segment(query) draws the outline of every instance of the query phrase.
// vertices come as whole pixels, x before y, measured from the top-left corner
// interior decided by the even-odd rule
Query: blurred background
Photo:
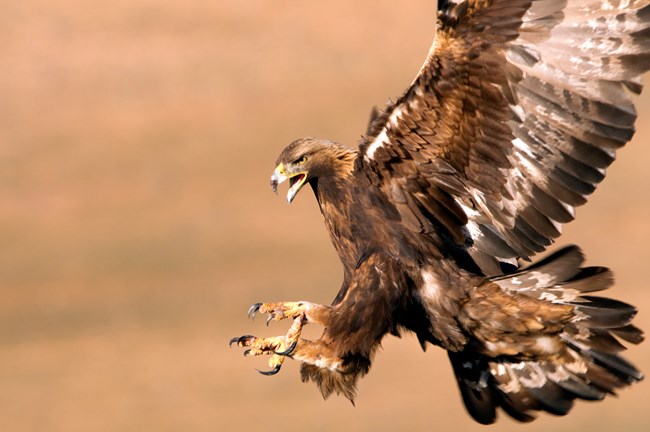
[[[290,362],[273,378],[259,376],[253,368],[266,368],[266,359],[246,359],[227,343],[231,336],[285,334],[287,324],[247,320],[246,309],[256,301],[301,300],[330,303],[340,286],[341,270],[311,193],[303,193],[291,206],[271,193],[268,182],[278,152],[296,137],[314,135],[355,145],[366,125],[370,109],[400,95],[421,65],[432,39],[435,1],[394,2],[387,0],[308,2],[301,0],[113,0],[1,1],[0,48],[0,424],[3,431],[224,431],[259,428],[267,431],[390,430],[485,430],[466,416],[444,351],[433,348],[423,353],[413,337],[387,338],[370,374],[360,382],[356,409],[342,397],[323,401],[315,386],[300,383],[297,364]],[[612,295],[639,306],[638,326],[650,329],[650,296],[646,273],[650,252],[650,175],[646,164],[650,153],[650,92],[637,101],[640,118],[636,139],[620,153],[605,182],[560,241],[580,243],[592,263],[614,268],[618,284]],[[650,385],[644,382],[601,404],[579,403],[568,417],[543,415],[526,430],[650,431]],[[628,358],[650,373],[650,342],[630,350]],[[521,430],[521,426],[501,415],[498,430]]]

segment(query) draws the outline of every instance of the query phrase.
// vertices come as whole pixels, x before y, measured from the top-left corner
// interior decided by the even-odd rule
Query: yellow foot
[[[279,370],[286,357],[292,357],[298,343],[303,325],[311,321],[307,317],[307,312],[314,306],[311,302],[300,302],[262,303],[255,304],[248,310],[248,317],[253,318],[258,311],[264,313],[268,314],[267,325],[272,320],[279,321],[283,319],[289,318],[293,319],[293,323],[285,336],[281,336],[265,338],[260,338],[248,335],[234,338],[230,340],[230,346],[234,343],[241,347],[249,347],[244,352],[244,356],[272,355],[268,363],[272,369],[267,372],[257,371],[265,375],[275,375]]]
[[[235,343],[240,347],[250,347],[243,352],[246,357],[262,355],[271,355],[269,361],[269,365],[272,369],[268,371],[257,371],[264,375],[273,375],[279,372],[286,357],[291,355],[297,344],[297,339],[289,342],[288,337],[283,336],[264,338],[259,338],[249,335],[231,338],[229,345]]]
[[[252,320],[258,311],[262,313],[268,314],[267,325],[272,320],[279,321],[283,319],[290,318],[294,319],[299,318],[304,321],[307,309],[311,304],[307,302],[281,302],[277,303],[257,303],[251,306],[248,312],[248,315]]]

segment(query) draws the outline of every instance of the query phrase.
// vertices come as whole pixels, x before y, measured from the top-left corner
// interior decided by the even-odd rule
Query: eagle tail
[[[558,334],[563,343],[561,349],[544,357],[519,355],[491,357],[481,353],[477,345],[468,345],[464,351],[448,353],[467,409],[475,420],[483,424],[493,423],[496,418],[496,410],[499,406],[514,419],[524,422],[533,421],[535,411],[545,411],[559,416],[569,413],[575,399],[599,400],[621,388],[643,379],[643,374],[632,364],[619,355],[625,348],[621,341],[637,344],[643,340],[643,332],[631,323],[637,311],[634,307],[620,301],[586,294],[608,289],[613,283],[611,270],[601,267],[580,268],[584,258],[577,246],[569,246],[534,265],[517,273],[491,279],[504,290],[558,304],[573,306],[573,315]]]

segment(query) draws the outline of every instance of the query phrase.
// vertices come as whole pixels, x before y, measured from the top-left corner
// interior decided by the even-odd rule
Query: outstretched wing
[[[639,76],[650,68],[650,6],[648,0],[441,0],[436,37],[421,71],[403,96],[381,113],[376,113],[360,146],[361,167],[397,207],[406,227],[424,235],[438,231],[447,242],[465,247],[485,272],[496,271],[495,262],[527,257],[544,250],[560,233],[562,224],[574,219],[574,208],[586,202],[615,158],[615,152],[633,137],[636,114],[630,95],[641,91]]]

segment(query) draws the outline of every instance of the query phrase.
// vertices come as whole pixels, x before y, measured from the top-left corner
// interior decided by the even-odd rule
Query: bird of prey
[[[631,323],[637,309],[620,301],[592,294],[612,286],[612,273],[605,267],[583,267],[584,257],[578,246],[568,246],[533,264],[525,263],[551,245],[603,178],[617,151],[633,137],[636,112],[631,97],[641,92],[640,75],[650,68],[650,0],[440,0],[435,38],[424,63],[406,92],[382,111],[374,110],[366,134],[356,149],[317,137],[298,139],[282,150],[271,178],[272,189],[287,180],[290,203],[306,184],[311,186],[344,271],[343,285],[330,306],[304,301],[254,304],[248,314],[265,313],[269,320],[293,320],[287,335],[263,338],[248,335],[231,339],[247,356],[270,355],[268,374],[276,374],[287,357],[301,362],[301,380],[315,382],[325,398],[333,392],[354,400],[357,380],[369,371],[374,354],[385,335],[413,331],[424,349],[429,343],[447,350],[465,406],[473,419],[486,425],[495,421],[498,407],[518,421],[532,421],[539,410],[559,415],[568,413],[576,399],[597,400],[643,378],[642,372],[619,355],[625,343],[639,344],[643,333]],[[300,338],[305,324],[323,325],[323,333],[316,341]]]

